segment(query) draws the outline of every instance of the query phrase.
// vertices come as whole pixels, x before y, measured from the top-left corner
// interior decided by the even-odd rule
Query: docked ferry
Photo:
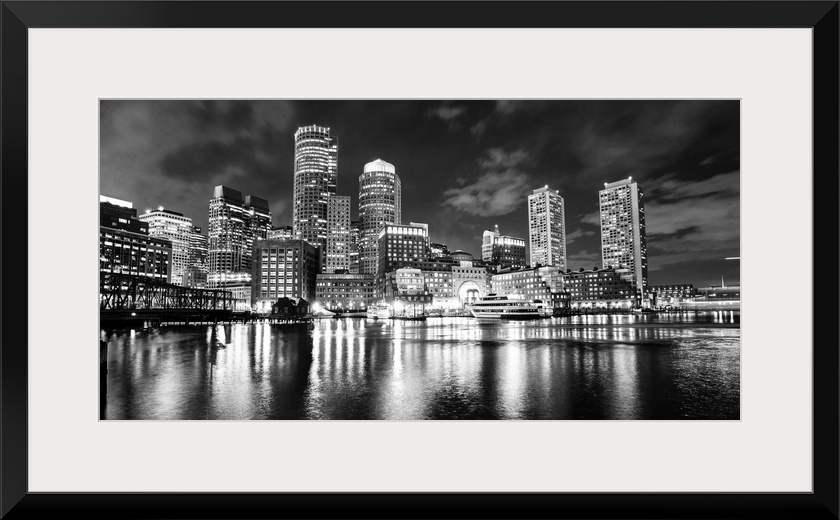
[[[542,317],[536,304],[532,301],[515,299],[511,299],[506,296],[499,296],[492,293],[487,296],[481,298],[475,302],[466,306],[474,317],[479,318],[506,319],[536,319]]]
[[[381,303],[371,305],[367,309],[367,318],[378,319],[387,319],[391,317],[390,309],[387,304]]]

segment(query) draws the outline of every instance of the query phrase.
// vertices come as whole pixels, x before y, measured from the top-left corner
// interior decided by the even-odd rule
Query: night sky
[[[604,184],[633,176],[645,193],[649,275],[650,284],[692,283],[697,287],[740,281],[739,261],[723,258],[740,256],[740,102],[734,101],[526,101],[101,101],[100,194],[131,201],[140,212],[161,206],[187,215],[206,232],[209,200],[214,186],[221,184],[269,200],[274,225],[292,225],[293,134],[300,125],[326,125],[339,140],[338,194],[352,196],[353,218],[357,218],[358,180],[365,163],[380,158],[395,165],[402,182],[402,220],[428,223],[432,240],[480,256],[482,232],[498,223],[501,233],[527,238],[527,194],[547,184],[565,199],[568,265],[571,269],[600,267],[598,192]]]

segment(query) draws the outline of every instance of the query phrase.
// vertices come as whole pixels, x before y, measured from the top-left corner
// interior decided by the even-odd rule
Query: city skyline
[[[207,204],[215,185],[222,184],[269,201],[273,226],[292,225],[293,137],[298,126],[324,126],[341,139],[336,195],[351,197],[352,220],[358,220],[359,177],[364,164],[380,158],[394,165],[402,183],[402,222],[428,222],[431,242],[446,244],[450,251],[463,250],[481,258],[482,232],[500,224],[507,234],[528,238],[527,195],[547,183],[565,199],[568,267],[574,270],[601,265],[598,194],[605,184],[632,176],[646,194],[649,278],[651,285],[675,283],[709,285],[723,277],[731,283],[739,280],[739,265],[724,258],[739,255],[739,114],[736,102],[546,101],[376,101],[220,102],[102,101],[101,194],[132,201],[139,210],[161,206],[184,214],[200,227],[207,229]],[[167,179],[156,183],[140,176],[125,176],[140,169]]]

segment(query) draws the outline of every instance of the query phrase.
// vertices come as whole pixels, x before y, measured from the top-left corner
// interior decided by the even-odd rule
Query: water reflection
[[[321,320],[312,331],[267,324],[168,327],[157,330],[104,332],[109,344],[109,379],[106,417],[112,419],[719,419],[739,418],[740,374],[740,314],[728,311],[704,315],[580,316],[530,322],[483,322],[467,318],[430,318],[427,322],[379,321],[361,319]]]

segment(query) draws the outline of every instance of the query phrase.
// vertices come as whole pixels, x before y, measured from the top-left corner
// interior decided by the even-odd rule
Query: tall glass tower
[[[529,239],[530,253],[530,267],[541,266],[551,266],[558,267],[564,271],[567,267],[564,201],[557,191],[546,187],[534,190],[528,197]]]
[[[363,172],[359,179],[359,269],[361,274],[376,274],[378,258],[378,235],[386,224],[401,224],[401,182],[395,171],[395,166],[382,160],[378,159],[365,165]]]
[[[215,187],[209,206],[208,233],[208,255],[209,259],[208,284],[209,288],[220,288],[251,283],[252,249],[255,240],[265,239],[267,231],[271,229],[271,216],[267,200],[252,196],[243,197],[240,191],[221,185]]]
[[[349,272],[351,264],[351,198],[347,196],[331,196],[328,202],[328,235],[326,247],[325,273]]]
[[[328,202],[330,197],[336,194],[338,170],[338,138],[330,135],[330,128],[312,125],[298,128],[294,135],[293,231],[296,238],[302,239],[319,248],[323,266],[326,259],[326,247],[328,232]]]
[[[638,291],[643,295],[647,286],[647,263],[644,201],[643,192],[631,178],[611,183],[605,183],[604,189],[599,192],[602,262],[604,267],[627,268],[631,270]]]

